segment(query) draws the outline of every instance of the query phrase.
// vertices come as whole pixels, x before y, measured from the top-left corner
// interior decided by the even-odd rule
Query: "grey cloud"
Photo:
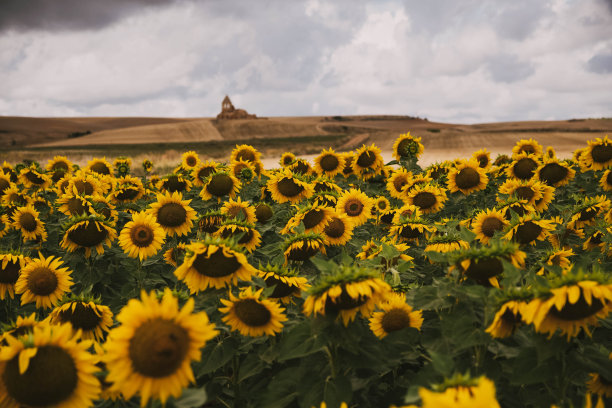
[[[495,82],[510,83],[518,81],[527,78],[535,72],[534,67],[529,63],[521,61],[516,55],[503,54],[496,56],[489,61],[486,66],[492,78]]]
[[[593,56],[587,63],[587,69],[592,72],[600,74],[607,74],[612,73],[612,52],[607,54],[601,54]]]

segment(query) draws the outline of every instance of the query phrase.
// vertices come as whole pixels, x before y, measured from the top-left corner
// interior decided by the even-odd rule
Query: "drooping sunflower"
[[[191,230],[197,214],[190,205],[191,200],[183,200],[181,193],[176,192],[174,193],[163,193],[157,194],[156,200],[147,211],[155,216],[157,223],[160,224],[168,236],[180,236],[187,235]]]
[[[265,224],[274,216],[274,211],[272,207],[268,204],[264,202],[260,202],[255,206],[255,210],[256,222],[261,224]]]
[[[534,178],[541,181],[549,186],[557,188],[568,184],[575,176],[575,170],[565,162],[561,162],[554,158],[544,158],[541,164],[534,170]]]
[[[430,252],[443,253],[456,251],[462,249],[468,249],[471,245],[466,241],[462,240],[458,235],[449,235],[446,234],[442,235],[435,235],[428,240],[427,245],[424,250],[424,252]]]
[[[424,147],[421,143],[421,138],[412,136],[409,132],[405,134],[401,134],[396,140],[393,146],[393,155],[396,160],[401,161],[402,159],[417,158],[423,153]]]
[[[313,315],[332,316],[342,320],[346,327],[349,322],[353,321],[358,313],[367,318],[370,317],[376,306],[384,301],[391,290],[390,286],[378,277],[379,272],[354,265],[341,265],[331,274],[321,276],[314,286],[309,289],[308,294],[303,306],[303,312],[309,316]]]
[[[440,183],[444,183],[444,179],[445,179],[450,169],[454,164],[448,161],[445,161],[441,163],[436,163],[432,164],[426,168],[426,175],[431,179],[439,182]]]
[[[420,208],[415,205],[406,204],[396,210],[393,216],[392,221],[395,225],[396,224],[400,223],[401,218],[420,218],[422,215]]]
[[[166,234],[163,228],[156,221],[154,215],[146,212],[132,213],[132,220],[125,224],[119,235],[119,244],[125,253],[132,258],[139,258],[141,262],[145,259],[155,255],[161,248],[166,238]]]
[[[141,292],[141,300],[131,299],[117,316],[117,320],[121,325],[111,330],[105,344],[106,354],[103,359],[108,370],[106,381],[112,382],[111,391],[120,391],[127,400],[138,393],[141,398],[141,407],[145,407],[150,399],[159,399],[164,405],[170,396],[177,398],[181,395],[182,389],[194,380],[191,362],[200,360],[201,356],[200,350],[207,342],[218,334],[214,324],[210,323],[205,312],[193,313],[195,301],[191,297],[182,308],[170,289],[166,288],[161,298],[154,292]]]
[[[488,286],[499,287],[497,278],[504,272],[503,260],[509,262],[517,268],[524,269],[525,263],[526,253],[520,250],[518,244],[504,241],[492,242],[490,246],[477,247],[473,247],[455,252],[450,256],[450,261],[453,266],[451,269],[458,268],[464,278],[468,278],[483,286]]]
[[[281,231],[282,234],[288,234],[293,232],[299,225],[303,223],[306,232],[321,233],[328,223],[335,212],[334,210],[325,206],[317,204],[308,204],[304,206],[297,206],[297,211],[295,215],[290,218],[286,225]]]
[[[35,163],[30,166],[22,169],[18,177],[19,182],[25,186],[26,188],[44,190],[51,184],[51,179],[48,175],[44,174],[42,170]]]
[[[382,157],[380,148],[379,148],[373,144],[367,147],[364,143],[361,148],[357,149],[354,155],[354,159],[352,163],[354,173],[359,177],[365,180],[367,180],[381,173],[384,166],[384,162]]]
[[[230,199],[224,203],[220,210],[222,214],[226,217],[235,219],[239,221],[243,221],[250,224],[254,224],[257,220],[256,212],[256,208],[251,205],[249,201],[243,201],[239,196],[237,200]]]
[[[529,324],[533,324],[536,332],[547,333],[551,336],[558,330],[569,339],[576,336],[582,329],[590,336],[589,326],[596,326],[599,320],[607,317],[612,308],[612,280],[601,271],[585,272],[580,269],[573,269],[564,275],[550,280],[550,287],[541,289],[539,293],[524,308],[522,312],[523,320]]]
[[[296,157],[294,153],[290,152],[284,152],[281,156],[279,163],[281,167],[286,167],[292,164],[296,159]]]
[[[529,155],[526,153],[522,153],[517,155],[514,159],[509,165],[506,170],[506,175],[510,178],[517,178],[523,180],[527,180],[532,178],[537,168],[540,166],[541,162],[538,156],[533,155]]]
[[[405,294],[391,293],[378,306],[383,311],[379,312],[374,312],[369,320],[369,326],[371,330],[377,337],[382,339],[391,333],[406,328],[411,327],[420,330],[423,322],[422,311],[418,310],[414,310],[411,306],[406,303]]]
[[[24,242],[28,240],[38,240],[45,241],[47,237],[47,233],[42,222],[39,217],[39,212],[34,209],[33,205],[29,204],[27,206],[21,207],[17,207],[12,214],[12,222],[11,224],[13,228],[21,232],[22,238]]]
[[[191,171],[191,175],[193,179],[193,184],[199,187],[203,187],[205,183],[207,178],[220,168],[221,166],[220,164],[214,161],[206,161],[199,164]]]
[[[329,178],[325,176],[320,176],[313,181],[314,193],[342,193],[342,188]]]
[[[112,175],[112,165],[107,161],[105,157],[100,158],[94,158],[87,163],[85,170],[103,175]]]
[[[229,171],[221,170],[217,170],[208,177],[200,193],[201,198],[206,201],[214,197],[220,202],[224,196],[228,196],[233,199],[239,191],[242,185],[240,181]]]
[[[192,183],[188,176],[184,175],[179,172],[166,175],[160,179],[157,183],[158,190],[162,192],[167,192],[171,193],[176,192],[184,193],[189,192],[192,186]]]
[[[66,267],[61,268],[63,261],[61,258],[52,256],[46,258],[40,253],[39,258],[33,259],[26,264],[22,269],[18,279],[15,285],[15,293],[21,294],[21,305],[36,301],[36,308],[48,309],[55,306],[58,303],[65,293],[69,292],[72,284],[71,271]]]
[[[611,207],[611,202],[604,194],[592,197],[584,197],[580,203],[576,204],[572,210],[572,214],[567,226],[571,228],[582,228],[587,225],[594,225],[596,222],[598,217],[601,218]]]
[[[549,206],[552,202],[554,198],[555,192],[556,191],[555,187],[540,183],[540,189],[543,196],[535,202],[534,207],[536,211],[541,213],[547,210]]]
[[[0,300],[4,300],[7,293],[12,300],[14,297],[15,289],[15,285],[20,275],[21,271],[24,267],[28,259],[21,254],[7,252],[9,253],[0,253]]]
[[[70,325],[53,325],[41,323],[35,326],[30,336],[17,339],[11,336],[5,337],[9,344],[0,354],[0,406],[8,408],[28,407],[49,407],[60,408],[91,407],[100,394],[100,383],[94,374],[99,370],[96,366],[97,358],[88,352],[91,342],[87,341],[79,341],[79,335],[72,336]]]
[[[141,180],[136,177],[126,175],[116,179],[116,184],[110,196],[113,201],[119,203],[128,203],[135,202],[144,196],[145,190]]]
[[[254,251],[261,243],[261,233],[256,229],[254,225],[243,221],[229,220],[221,223],[218,230],[214,234],[214,235],[222,238],[233,239],[237,245],[243,248],[250,253]]]
[[[86,196],[76,195],[73,193],[66,193],[57,198],[55,202],[56,206],[58,206],[58,210],[64,214],[70,216],[86,215],[92,213],[92,204],[88,201]]]
[[[612,170],[608,169],[603,173],[599,183],[603,190],[608,192],[612,192]]]
[[[531,205],[524,199],[520,199],[515,196],[511,196],[498,202],[495,209],[502,213],[507,221],[510,221],[514,215],[520,216],[524,216],[530,214],[535,213],[535,207]]]
[[[70,173],[73,165],[71,161],[67,157],[63,156],[54,156],[54,159],[49,159],[45,169],[49,172],[52,173],[51,177],[53,182],[56,182],[66,175]]]
[[[588,141],[588,145],[580,156],[579,163],[582,171],[584,172],[588,170],[603,170],[612,168],[612,140],[607,135],[603,138],[598,138]]]
[[[286,262],[289,261],[305,261],[319,252],[323,254],[326,254],[325,246],[325,242],[322,234],[309,232],[310,233],[303,233],[292,235],[283,242],[282,248]]]
[[[273,200],[279,204],[287,202],[294,204],[313,195],[314,191],[312,184],[305,182],[298,176],[292,173],[287,168],[271,176],[267,183],[267,188],[271,194]]]
[[[472,230],[476,235],[477,239],[484,244],[487,244],[497,231],[498,232],[503,231],[508,224],[502,212],[496,209],[487,209],[479,212],[474,218],[472,222]]]
[[[59,245],[68,252],[73,252],[81,248],[85,250],[85,257],[90,257],[92,249],[95,249],[98,255],[104,254],[104,245],[110,247],[112,243],[117,237],[117,232],[114,224],[108,221],[101,216],[95,215],[72,217],[63,227],[64,231],[62,240]]]
[[[444,206],[444,204],[447,200],[447,196],[444,189],[428,184],[415,187],[406,194],[405,203],[417,206],[424,214],[434,213],[440,211]]]
[[[412,172],[402,168],[393,171],[386,184],[386,188],[390,195],[395,198],[399,199],[403,199],[403,192],[412,177]]]
[[[186,254],[183,262],[174,272],[176,277],[187,285],[191,293],[197,293],[206,289],[210,286],[219,289],[232,284],[236,285],[238,280],[249,281],[252,275],[257,272],[255,268],[249,264],[244,254],[233,244],[227,240],[208,236],[201,241],[192,243],[186,246]]]
[[[612,381],[604,375],[597,373],[590,373],[590,378],[587,383],[587,388],[590,392],[599,396],[601,401],[602,397],[612,398]],[[609,359],[612,360],[612,352],[608,356]]]
[[[452,192],[461,191],[464,195],[468,195],[473,192],[482,190],[486,188],[488,181],[488,177],[485,170],[479,166],[478,161],[469,161],[463,160],[460,164],[450,169],[447,176],[447,183],[449,191]]]
[[[283,312],[284,310],[277,301],[268,299],[262,299],[262,295],[263,288],[253,292],[251,287],[242,290],[237,298],[230,291],[230,300],[220,299],[224,306],[218,309],[225,315],[221,319],[235,331],[239,331],[244,336],[258,337],[266,335],[273,336],[282,331],[283,323],[287,318]]]
[[[81,172],[79,172],[68,180],[68,185],[65,192],[72,193],[76,195],[87,195],[87,196],[99,194],[104,194],[104,188],[99,180],[94,175],[88,174]]]
[[[490,152],[485,148],[484,148],[477,151],[472,154],[471,158],[477,162],[479,167],[483,169],[487,169],[491,167],[492,164],[490,156]]]
[[[531,138],[528,140],[522,139],[518,141],[515,145],[512,150],[512,157],[515,158],[522,154],[541,156],[543,151],[542,145],[535,140]]]
[[[235,161],[230,163],[230,170],[233,175],[239,180],[245,183],[249,183],[256,176],[255,167],[251,162],[241,159],[242,160]]]
[[[300,276],[296,270],[276,265],[270,265],[269,263],[265,266],[260,264],[258,270],[258,276],[262,278],[268,288],[273,287],[273,291],[267,297],[280,300],[283,303],[291,303],[293,298],[301,296],[301,292],[307,290],[310,286],[307,282],[306,278]]]
[[[322,174],[333,179],[333,177],[341,172],[344,167],[345,163],[345,159],[342,155],[337,153],[331,148],[326,150],[322,150],[320,154],[314,159],[315,165],[315,169],[317,173]]]
[[[383,251],[385,246],[390,246],[396,251],[398,255],[392,258],[385,260],[385,258],[380,257],[381,264],[395,265],[400,261],[407,262],[411,262],[414,258],[404,253],[410,248],[407,244],[388,239],[387,237],[384,237],[380,240],[369,240],[361,247],[361,251],[355,255],[356,259],[366,260],[371,259],[376,259]]]
[[[351,188],[350,190],[346,190],[339,198],[336,207],[336,211],[349,217],[355,227],[365,224],[368,219],[372,217],[373,199],[366,194],[359,190]]]
[[[99,299],[72,295],[58,304],[49,315],[50,323],[59,325],[69,323],[73,330],[74,335],[80,330],[82,339],[102,341],[105,333],[108,332],[113,324],[113,314],[109,307],[101,304]]]
[[[181,167],[185,170],[190,171],[196,168],[200,163],[200,159],[198,155],[195,151],[187,151],[182,154],[181,159]]]
[[[433,392],[423,387],[419,388],[419,393],[422,403],[422,408],[501,408],[496,399],[495,385],[492,381],[485,377],[471,378],[468,376],[456,375],[442,384],[435,387]]]
[[[330,217],[328,222],[322,231],[322,234],[326,245],[336,246],[340,246],[344,245],[352,238],[354,226],[351,220],[347,215],[336,212],[334,212]]]
[[[418,245],[419,239],[428,238],[430,234],[434,233],[436,230],[435,226],[416,215],[414,216],[402,217],[401,216],[397,222],[394,221],[390,228],[389,233],[392,239],[402,242],[406,242],[415,241]]]
[[[529,301],[532,296],[518,291],[516,294],[503,302],[496,313],[492,322],[484,331],[488,333],[494,338],[505,338],[511,336],[522,323],[522,311]]]
[[[507,179],[499,188],[499,193],[517,197],[520,200],[526,200],[529,205],[535,206],[536,201],[543,198],[543,184],[536,180],[531,179],[527,180],[511,179]],[[500,197],[498,195],[498,201],[502,201]]]
[[[230,162],[237,161],[241,159],[252,163],[259,162],[262,154],[253,147],[249,145],[244,144],[242,145],[238,145],[232,150],[230,158]]]
[[[533,214],[528,214],[512,221],[511,222],[504,237],[505,239],[512,240],[522,245],[535,245],[537,241],[542,241],[551,235],[551,233],[555,228],[554,224],[551,220],[543,219],[537,215]]]

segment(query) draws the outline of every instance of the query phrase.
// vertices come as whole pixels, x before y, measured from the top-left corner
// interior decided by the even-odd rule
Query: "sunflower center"
[[[306,229],[310,229],[313,228],[318,225],[324,220],[325,216],[325,212],[321,210],[309,210],[304,216],[303,220],[302,220]]]
[[[413,228],[409,226],[405,226],[401,228],[401,230],[400,235],[404,238],[408,239],[412,239],[417,238],[422,234],[417,228]]]
[[[97,162],[90,167],[91,171],[95,172],[100,174],[109,175],[111,174],[110,170],[106,165],[105,163],[101,162]]]
[[[188,156],[186,159],[186,164],[190,167],[194,167],[197,163],[197,159],[193,156]]]
[[[466,167],[461,170],[456,176],[455,180],[456,184],[459,189],[469,189],[478,186],[480,182],[480,177],[479,173],[474,168]]]
[[[284,166],[289,165],[294,162],[294,157],[292,155],[286,154],[288,155],[284,155],[282,159],[283,161]]]
[[[304,191],[304,187],[296,183],[290,178],[282,178],[277,184],[277,188],[280,193],[285,197],[294,197],[298,195]]]
[[[366,168],[370,166],[375,163],[376,159],[376,153],[368,150],[363,152],[358,156],[357,161],[357,165],[358,165],[363,168]]]
[[[223,253],[223,251],[220,247],[217,251],[208,257],[203,254],[198,254],[193,262],[192,267],[199,273],[205,276],[216,278],[217,277],[222,277],[230,275],[234,273],[242,266],[235,257],[227,258]]]
[[[517,161],[513,168],[513,172],[516,177],[524,180],[529,179],[533,176],[534,172],[537,167],[537,162],[530,158],[526,157]]]
[[[94,188],[92,184],[88,182],[81,180],[76,180],[73,184],[76,188],[79,194],[91,195],[94,191]]]
[[[520,199],[530,200],[534,197],[535,193],[535,191],[531,188],[527,186],[521,186],[517,188],[516,188],[514,192],[515,195]]]
[[[100,223],[98,228],[97,222],[89,221],[86,225],[83,223],[79,224],[76,228],[68,233],[68,238],[73,242],[82,247],[91,247],[99,245],[105,240],[108,235],[108,232]]]
[[[404,309],[394,308],[385,313],[382,318],[381,323],[383,330],[388,333],[402,329],[410,326],[410,316]]]
[[[41,296],[45,296],[49,295],[54,292],[58,285],[58,280],[56,275],[53,271],[46,267],[38,267],[30,272],[27,283],[28,288],[34,295]]]
[[[360,200],[356,199],[351,199],[346,202],[346,203],[344,207],[346,214],[353,217],[358,216],[362,213],[364,206],[364,205]]]
[[[245,161],[254,162],[256,158],[255,159],[255,154],[250,150],[241,150],[237,153],[236,157],[236,161],[240,161],[241,159]]]
[[[604,163],[612,159],[612,144],[601,144],[593,147],[591,154],[594,162],[600,163]]]
[[[539,173],[539,178],[547,184],[552,186],[566,178],[569,172],[567,168],[557,163],[549,163],[543,167]]]
[[[475,280],[480,283],[483,282],[488,282],[488,279],[497,275],[503,272],[503,266],[501,260],[495,257],[488,257],[490,258],[476,259],[472,259],[469,266],[465,272],[466,276]]]
[[[25,173],[25,177],[32,183],[36,185],[39,185],[44,183],[44,179],[34,171],[29,171]]]
[[[493,217],[487,217],[482,223],[481,230],[484,235],[488,237],[493,237],[494,233],[503,229],[504,223],[497,218]]]
[[[287,284],[279,279],[272,276],[265,279],[266,285],[269,287],[274,286],[274,291],[268,296],[271,298],[280,298],[288,296],[299,290],[298,288]]]
[[[522,316],[521,318],[521,313],[519,312],[515,315],[510,309],[506,309],[501,318],[504,323],[504,324],[513,326],[516,325],[521,322]]]
[[[135,187],[127,186],[123,186],[125,187],[120,188],[119,192],[116,194],[116,198],[121,201],[133,200],[137,197],[139,193],[139,189]]]
[[[341,219],[334,217],[327,225],[324,230],[324,233],[328,236],[332,238],[338,238],[342,237],[345,231],[345,227],[344,223]]]
[[[147,377],[159,378],[168,376],[172,374],[181,366],[189,349],[190,340],[189,335],[185,329],[171,320],[157,318],[143,323],[135,332],[129,344],[129,356],[135,371]]]
[[[577,302],[572,304],[567,301],[563,307],[559,310],[555,307],[550,308],[550,313],[557,318],[567,321],[574,321],[583,319],[592,316],[602,309],[604,305],[599,299],[592,297],[590,306],[586,301],[582,293]]]
[[[197,176],[200,181],[204,181],[204,179],[214,172],[215,168],[211,166],[207,166],[202,168],[198,171]]]
[[[586,221],[590,220],[596,216],[598,212],[597,209],[593,208],[589,208],[580,212],[580,215],[579,220],[582,221]]]
[[[0,194],[3,194],[6,189],[10,186],[10,182],[8,180],[1,178],[0,179]]]
[[[240,321],[248,326],[257,327],[266,325],[270,320],[272,316],[270,312],[266,306],[256,301],[255,299],[248,298],[246,299],[241,299],[235,302],[233,308],[236,315]]]
[[[416,194],[413,198],[413,203],[422,209],[428,209],[434,206],[437,202],[436,195],[430,192],[424,191],[425,192],[420,192]]]
[[[262,223],[266,223],[272,216],[273,214],[272,210],[270,206],[262,203],[262,204],[257,205],[256,209],[255,210],[255,214],[258,222]]]
[[[407,186],[407,181],[405,176],[400,176],[402,177],[398,177],[393,181],[393,185],[395,189],[397,192],[401,192],[406,184]]]
[[[82,200],[78,197],[73,197],[67,202],[67,206],[69,211],[72,215],[76,215],[87,214],[89,213],[88,209],[84,206]]]
[[[489,161],[489,158],[485,155],[481,155],[477,157],[477,159],[480,168],[484,168],[488,165]]]
[[[163,205],[158,211],[157,217],[157,221],[163,226],[170,227],[177,227],[181,225],[186,222],[187,218],[187,211],[180,203],[171,202]]]
[[[397,151],[400,156],[403,157],[407,157],[411,155],[416,153],[414,144],[415,145],[416,143],[411,139],[403,139],[398,145]]]
[[[35,356],[30,359],[28,369],[21,375],[19,371],[19,356],[15,356],[6,365],[3,378],[7,393],[21,405],[34,406],[52,406],[60,403],[68,399],[77,387],[78,381],[78,373],[72,356],[62,348],[50,345],[39,347]]]
[[[354,309],[363,305],[368,302],[368,297],[360,295],[356,298],[351,297],[347,292],[345,288],[343,288],[340,296],[336,297],[335,299],[327,298],[325,306],[326,311],[332,311],[330,312],[338,311]]]
[[[234,186],[234,183],[231,177],[227,174],[217,174],[213,175],[210,181],[206,187],[208,192],[215,196],[220,197],[227,195],[231,193]]]
[[[387,204],[386,202],[381,200],[377,204],[377,208],[382,211],[383,211],[387,208]]]
[[[604,235],[599,232],[595,232],[589,239],[589,243],[593,245],[600,245],[602,242],[602,238],[603,236]]]
[[[9,261],[4,268],[0,269],[0,284],[14,284],[17,280],[19,276],[20,266],[19,261]]]
[[[308,173],[310,167],[309,166],[306,162],[302,160],[298,160],[294,165],[292,169],[293,172],[296,173],[300,174],[304,174]]]
[[[223,231],[221,235],[223,238],[227,238],[235,236],[241,235],[241,238],[236,242],[239,244],[246,244],[250,242],[253,238],[254,234],[252,230],[248,228],[238,228],[233,231],[228,228]]]
[[[20,223],[21,228],[28,232],[32,232],[36,230],[37,224],[36,219],[34,215],[30,213],[22,213],[24,214],[21,214],[19,225]]]
[[[528,221],[523,224],[519,225],[516,230],[515,237],[517,241],[521,244],[527,244],[535,240],[539,236],[542,231],[542,227],[531,221]]]
[[[137,225],[132,227],[130,231],[130,237],[132,244],[138,247],[143,248],[148,247],[152,243],[154,239],[154,235],[153,230],[149,225]]]
[[[333,171],[337,169],[339,165],[339,161],[337,157],[334,155],[325,155],[325,156],[321,158],[320,163],[321,168],[325,171]]]
[[[62,322],[70,322],[74,329],[81,329],[85,331],[91,331],[97,327],[101,320],[101,319],[93,308],[78,302],[73,311],[72,306],[69,308],[60,312],[59,317]]]
[[[52,175],[51,178],[51,179],[53,183],[57,183],[61,178],[63,178],[66,172],[63,170],[55,170]]]
[[[520,153],[534,154],[536,151],[535,147],[533,145],[527,144],[520,147],[519,152]]]
[[[51,167],[51,170],[55,171],[58,170],[62,170],[66,171],[68,170],[68,166],[67,163],[61,161],[57,161],[59,162],[55,162]]]
[[[288,259],[296,261],[304,261],[308,259],[314,255],[319,251],[319,247],[314,247],[307,244],[306,240],[301,248],[295,247],[291,248],[288,253],[287,258]]]

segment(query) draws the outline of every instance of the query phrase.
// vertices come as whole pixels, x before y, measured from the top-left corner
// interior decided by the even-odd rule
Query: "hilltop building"
[[[222,108],[221,113],[217,114],[217,119],[256,119],[256,115],[252,114],[249,114],[246,110],[242,109],[236,109],[232,103],[229,97],[226,95],[222,102]]]

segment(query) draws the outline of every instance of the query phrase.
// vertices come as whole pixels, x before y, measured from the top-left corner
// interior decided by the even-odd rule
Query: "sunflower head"
[[[255,210],[256,222],[261,224],[265,224],[271,219],[274,214],[273,208],[268,204],[264,202],[260,202],[255,206]]]
[[[88,171],[102,175],[112,175],[112,165],[107,161],[105,157],[102,158],[94,158],[89,161],[85,169]]]
[[[317,253],[320,252],[325,254],[325,242],[321,233],[306,232],[304,233],[298,233],[291,236],[284,241],[282,245],[282,248],[286,261],[306,261]]]
[[[400,161],[408,159],[417,158],[423,153],[424,147],[421,143],[421,138],[412,136],[409,132],[405,134],[401,134],[395,142],[393,146],[393,154],[396,160]]]
[[[110,196],[116,203],[128,203],[135,202],[144,196],[145,190],[141,180],[136,177],[126,175],[116,179],[118,180]]]
[[[262,298],[262,294],[263,288],[254,292],[250,286],[240,291],[239,297],[235,297],[230,291],[230,300],[220,299],[224,306],[218,309],[224,314],[222,320],[230,326],[232,330],[239,331],[242,335],[256,337],[267,335],[273,336],[282,331],[283,323],[288,318],[283,314],[284,308],[281,308],[277,301]]]
[[[445,190],[430,184],[426,184],[424,185],[416,186],[406,193],[406,198],[405,203],[417,206],[425,214],[438,212],[444,207],[444,203],[448,200]]]
[[[242,145],[238,145],[232,150],[231,154],[230,161],[244,160],[252,163],[260,161],[261,153],[253,147],[249,145],[244,144]]]
[[[598,138],[594,140],[588,141],[588,147],[583,150],[581,156],[580,154],[579,163],[580,167],[583,172],[590,170],[602,170],[612,168],[612,140],[607,135],[603,138]]]
[[[65,293],[69,291],[72,284],[71,271],[66,267],[62,268],[63,262],[61,258],[52,256],[46,257],[39,253],[39,258],[31,260],[22,268],[18,279],[15,285],[15,293],[21,294],[21,305],[25,304],[35,302],[37,308],[49,309],[58,303]]]
[[[369,326],[373,333],[379,338],[383,338],[393,332],[410,327],[420,330],[423,322],[422,312],[419,310],[414,310],[411,306],[406,303],[405,294],[392,292],[378,306],[381,312],[375,312],[369,320]]]
[[[39,189],[43,190],[47,188],[51,183],[51,179],[48,175],[44,174],[44,172],[37,163],[32,163],[27,167],[21,168],[18,179],[25,187],[33,189]]]
[[[241,188],[241,182],[235,177],[231,171],[217,170],[206,179],[200,195],[203,200],[208,200],[214,197],[220,202],[223,196],[228,196],[233,199]]]
[[[131,158],[123,156],[120,156],[114,160],[113,165],[115,169],[115,175],[118,177],[127,176],[130,172],[132,162]]]
[[[2,251],[0,254],[0,300],[4,300],[7,293],[12,300],[14,297],[15,289],[15,285],[20,275],[21,271],[29,259],[25,257],[19,252],[6,252]]]
[[[226,215],[219,211],[207,211],[199,217],[197,221],[198,231],[201,235],[210,234],[214,234],[219,228],[222,223],[227,219]]]
[[[187,235],[193,226],[193,222],[197,214],[190,205],[191,200],[183,200],[182,194],[178,192],[172,193],[166,193],[157,194],[157,201],[153,203],[147,211],[155,216],[157,222],[166,232],[170,236],[180,236]]]
[[[291,152],[284,152],[281,156],[279,163],[281,167],[286,167],[292,164],[296,159],[296,155]]]
[[[314,160],[315,164],[315,170],[320,174],[324,174],[329,177],[333,178],[335,175],[340,173],[344,167],[345,163],[345,159],[342,155],[337,153],[331,148],[322,151]]]
[[[510,289],[503,292],[498,301],[498,307],[492,322],[485,331],[490,334],[492,338],[505,338],[511,336],[522,324],[522,310],[533,297],[529,290],[521,289]]]
[[[488,177],[485,170],[479,166],[479,162],[475,161],[461,161],[461,163],[450,169],[448,173],[448,187],[450,192],[455,192],[459,191],[465,195],[467,195],[475,191],[479,191],[486,188],[488,181]]]
[[[230,219],[235,219],[238,221],[244,221],[248,223],[255,223],[257,219],[256,212],[256,208],[251,205],[249,201],[243,201],[239,196],[237,200],[230,199],[224,203],[221,209],[221,213],[226,217]]]
[[[258,276],[264,280],[267,288],[273,288],[272,292],[268,295],[269,298],[278,299],[285,303],[291,302],[293,297],[299,297],[302,292],[310,287],[306,278],[300,276],[297,270],[278,265],[268,264],[264,266],[260,264],[258,270]]]
[[[254,225],[245,221],[228,220],[221,223],[218,230],[213,235],[234,240],[236,244],[246,249],[249,253],[254,251],[261,243],[261,234],[255,229]]]
[[[304,177],[294,174],[288,169],[284,169],[271,176],[267,183],[267,188],[271,195],[272,199],[278,203],[282,203],[289,202],[293,204],[297,203],[313,195],[314,191],[314,188],[312,184],[307,182]]]
[[[565,162],[561,162],[553,157],[545,157],[540,165],[535,171],[535,178],[548,185],[554,187],[560,187],[568,184],[575,176],[575,170]]]
[[[33,332],[34,327],[40,323],[36,317],[36,313],[33,313],[26,317],[18,316],[16,320],[11,322],[2,324],[0,328],[1,335],[0,336],[0,347],[8,346],[9,344],[6,338],[10,336],[17,338],[24,336],[30,336]]]
[[[513,157],[514,160],[509,165],[506,170],[507,176],[511,178],[515,178],[523,180],[527,180],[532,178],[534,174],[536,169],[540,166],[541,163],[538,156],[532,155],[525,153],[520,153]]]
[[[91,296],[76,295],[72,294],[64,299],[53,310],[49,316],[51,324],[70,324],[75,334],[80,330],[82,339],[94,339],[101,342],[105,333],[109,331],[113,323],[113,314],[108,306],[101,304],[100,300]]]
[[[47,237],[47,233],[41,220],[39,212],[38,212],[31,203],[23,207],[16,207],[12,215],[12,227],[20,232],[25,243],[28,240],[40,240],[45,241]]]
[[[189,171],[197,167],[200,163],[200,159],[198,155],[195,151],[187,151],[182,154],[181,161],[181,167],[186,170]]]
[[[302,176],[309,175],[313,173],[313,170],[310,164],[307,160],[298,158],[293,163],[286,167],[289,170],[294,174],[300,175]]]
[[[492,164],[490,156],[490,152],[485,148],[486,149],[481,149],[477,151],[472,154],[472,159],[476,161],[477,162],[479,167],[484,169],[488,169]]]
[[[438,407],[442,406],[465,407],[476,407],[501,408],[496,399],[495,385],[492,381],[485,377],[472,378],[469,374],[462,375],[458,373],[449,379],[445,379],[444,383],[432,386],[433,391],[420,387],[419,392],[423,407]]]
[[[517,142],[513,148],[512,153],[513,158],[523,154],[528,155],[541,156],[543,151],[542,145],[541,145],[535,140],[530,138],[529,140],[522,139]]]
[[[119,244],[125,253],[132,258],[139,258],[141,262],[145,259],[155,255],[161,248],[166,238],[166,234],[163,228],[157,223],[153,214],[145,212],[141,212],[132,214],[132,220],[125,224],[119,236]]]

